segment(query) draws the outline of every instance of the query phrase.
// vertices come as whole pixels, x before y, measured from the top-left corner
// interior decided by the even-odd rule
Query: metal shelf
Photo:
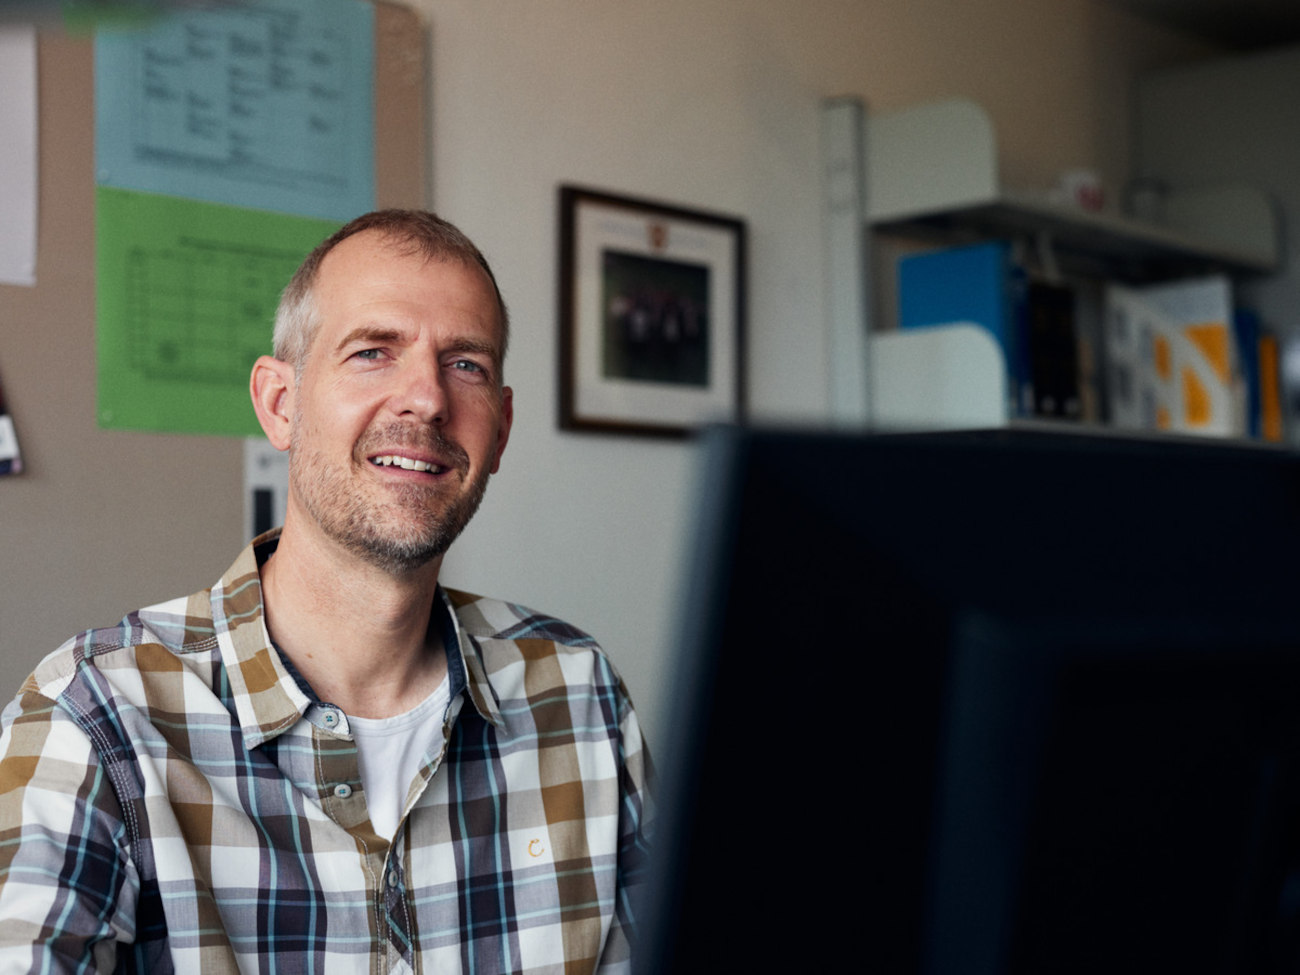
[[[871,223],[875,231],[950,241],[996,237],[1025,238],[1048,243],[1062,263],[1078,265],[1129,280],[1151,280],[1178,274],[1224,271],[1231,274],[1264,274],[1278,269],[1277,257],[1268,246],[1249,249],[1208,242],[1178,231],[1103,212],[1097,213],[1004,193],[996,199],[948,206],[938,211],[900,215]]]
[[[870,118],[867,135],[866,199],[868,224],[875,230],[956,242],[989,237],[1010,237],[1050,243],[1057,259],[1105,276],[1139,280],[1220,271],[1232,274],[1259,274],[1274,271],[1280,266],[1278,216],[1270,200],[1253,188],[1241,184],[1171,190],[1163,200],[1164,218],[1160,226],[1105,211],[1095,212],[1051,201],[1047,194],[1005,189],[1000,183],[997,136],[983,107],[966,99],[950,99]]]

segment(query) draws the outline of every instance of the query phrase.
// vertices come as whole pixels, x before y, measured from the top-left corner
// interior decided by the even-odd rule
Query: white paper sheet
[[[4,134],[0,142],[0,283],[33,286],[36,280],[37,162],[37,122],[36,29],[29,25],[0,25],[0,133]]]

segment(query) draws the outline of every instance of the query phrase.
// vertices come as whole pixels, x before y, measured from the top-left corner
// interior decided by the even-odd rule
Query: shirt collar
[[[464,627],[455,607],[464,596],[459,593],[445,590],[439,585],[436,596],[440,610],[438,614],[444,625],[443,635],[447,656],[452,699],[463,689],[482,718],[501,730],[505,730],[505,722],[500,710],[498,697],[487,676],[478,642]]]
[[[211,592],[212,616],[238,722],[247,747],[255,748],[292,727],[315,702],[308,686],[296,678],[271,642],[266,625],[259,570],[278,545],[279,528],[258,537],[246,547]],[[443,631],[452,699],[463,690],[482,717],[499,728],[504,726],[497,699],[484,669],[476,641],[462,628],[449,595],[438,587],[435,613]]]

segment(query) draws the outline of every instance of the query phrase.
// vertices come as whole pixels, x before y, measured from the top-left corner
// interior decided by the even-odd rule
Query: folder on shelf
[[[1009,416],[1025,415],[1033,412],[1033,397],[1025,325],[1026,276],[1013,259],[1011,243],[1001,240],[911,255],[898,261],[899,326],[903,331],[925,329],[957,322],[972,323],[988,332],[1001,350],[1006,371]]]
[[[1081,389],[1079,340],[1076,324],[1076,295],[1071,287],[1045,281],[1031,281],[1026,289],[1024,337],[1028,350],[1030,384],[1034,416],[1074,420],[1081,420],[1083,412]]]
[[[1115,426],[1232,436],[1244,433],[1244,410],[1239,365],[1232,325],[1231,285],[1225,276],[1215,276],[1144,287],[1113,284],[1106,289],[1105,340],[1111,419]]]
[[[931,327],[918,331],[891,331],[871,336],[870,384],[873,421],[879,429],[954,429],[1004,426],[1007,421],[1007,384],[1001,349],[985,329],[974,323],[956,323]]]
[[[1259,435],[1265,441],[1280,443],[1285,439],[1285,429],[1281,382],[1281,355],[1279,339],[1274,335],[1262,334],[1258,341],[1260,400]]]

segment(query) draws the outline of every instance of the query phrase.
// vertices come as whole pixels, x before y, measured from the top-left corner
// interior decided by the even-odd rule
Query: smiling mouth
[[[405,470],[438,474],[445,472],[451,468],[434,463],[398,455],[380,455],[369,459],[373,465],[383,467],[399,467]]]

